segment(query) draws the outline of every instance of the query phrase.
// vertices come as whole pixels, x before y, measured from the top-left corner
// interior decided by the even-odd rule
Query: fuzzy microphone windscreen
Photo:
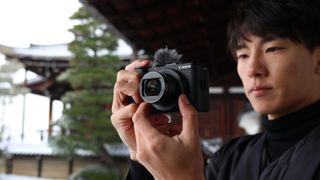
[[[159,67],[163,66],[167,64],[178,63],[176,64],[181,63],[181,59],[182,55],[178,53],[176,49],[160,48],[162,49],[159,49],[155,52],[154,57],[153,66],[151,67]]]

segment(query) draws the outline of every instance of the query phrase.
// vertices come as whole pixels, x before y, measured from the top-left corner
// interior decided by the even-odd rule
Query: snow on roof
[[[48,45],[32,45],[31,43],[30,47],[26,48],[8,47],[9,46],[0,45],[0,52],[8,56],[14,56],[18,58],[28,57],[32,57],[33,59],[50,60],[54,59],[57,60],[65,60],[63,61],[69,60],[73,57],[72,53],[68,50],[68,46],[66,44]]]
[[[6,151],[8,154],[25,155],[52,155],[54,154],[52,148],[50,148],[48,144],[44,143],[11,143],[6,147]]]
[[[32,59],[47,60],[57,60],[66,61],[70,60],[73,56],[73,54],[69,51],[68,46],[67,44],[46,45],[37,45],[31,44],[29,48],[9,47],[4,45],[0,45],[0,53],[2,53],[5,55],[20,58],[32,57]],[[119,51],[115,52],[122,59],[130,59],[132,58],[132,54],[128,54],[124,52],[117,50]]]

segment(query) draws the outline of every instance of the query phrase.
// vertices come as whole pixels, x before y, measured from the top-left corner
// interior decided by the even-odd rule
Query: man
[[[238,180],[273,179],[299,180],[320,179],[320,10],[319,0],[247,0],[239,6],[236,14],[229,25],[229,47],[237,62],[237,71],[242,81],[246,95],[256,112],[267,115],[263,122],[266,131],[256,135],[242,137],[232,140],[226,144],[204,165],[200,147],[199,139],[197,113],[184,94],[179,97],[179,106],[182,117],[182,132],[176,127],[171,128],[177,133],[174,137],[165,136],[166,118],[159,114],[153,114],[149,112],[151,106],[141,100],[137,89],[140,78],[139,73],[133,72],[135,68],[148,66],[150,62],[143,60],[136,61],[127,66],[125,70],[119,72],[117,82],[114,89],[114,96],[112,122],[123,141],[130,148],[131,168],[127,179],[141,179],[186,180],[190,179],[199,180],[203,179]],[[130,95],[136,103],[128,105],[126,100]]]

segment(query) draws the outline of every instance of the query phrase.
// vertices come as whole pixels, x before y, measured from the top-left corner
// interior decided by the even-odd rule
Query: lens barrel
[[[140,89],[140,94],[143,100],[149,103],[151,103],[154,108],[159,111],[169,111],[176,107],[177,107],[177,101],[180,94],[183,93],[185,88],[183,84],[183,80],[178,73],[173,70],[169,69],[164,69],[160,71],[151,71],[145,74],[142,78],[140,84],[139,91]]]

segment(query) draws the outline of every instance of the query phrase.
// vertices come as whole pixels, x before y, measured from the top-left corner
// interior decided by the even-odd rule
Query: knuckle
[[[151,141],[148,147],[148,148],[150,152],[154,152],[154,153],[158,154],[164,151],[165,149],[163,145],[163,143],[156,139],[152,141]]]
[[[117,79],[120,79],[123,75],[125,72],[125,70],[121,70],[117,72]]]
[[[141,119],[142,119],[146,118],[144,114],[142,113],[144,112],[139,111],[141,112],[137,111],[138,107],[139,106],[135,104],[136,107],[134,109],[132,119],[134,122],[138,122],[140,118]]]
[[[138,121],[138,119],[141,119],[141,115],[139,113],[135,113],[132,117],[132,121],[135,123],[139,122]]]
[[[117,126],[118,127],[120,122],[119,119],[118,115],[114,114],[112,115],[111,115],[110,119],[112,126],[116,128],[117,130]]]
[[[115,84],[118,88],[124,86],[138,87],[136,86],[139,85],[140,81],[140,77],[141,78],[139,73],[134,71],[130,72],[125,70],[119,70],[117,74],[117,80]]]
[[[112,114],[110,117],[111,122],[114,122],[118,120],[116,119],[118,119],[116,114]]]
[[[139,85],[140,81],[140,74],[137,72],[135,72],[134,77],[131,82],[131,83],[135,85]]]
[[[198,113],[197,112],[192,110],[193,111],[187,111],[187,115],[191,118],[198,118]]]
[[[116,121],[117,121],[114,114],[112,114],[110,118],[111,119],[111,123],[115,128],[116,126]]]
[[[137,109],[137,105],[133,103],[131,104],[130,104],[127,106],[128,110],[129,116],[133,116]]]
[[[120,90],[121,84],[118,80],[116,83],[115,81],[114,88],[114,92],[117,92],[118,90],[119,88]]]
[[[111,112],[114,113],[115,113],[117,108],[116,108],[114,104],[113,104],[111,108]]]
[[[130,70],[134,64],[135,63],[137,62],[135,61],[132,62],[127,65],[126,65],[124,69],[126,70]]]
[[[114,97],[111,108],[111,112],[114,113],[116,113],[121,107],[121,103],[119,99],[119,97]],[[114,95],[114,96],[118,96],[115,92]]]

